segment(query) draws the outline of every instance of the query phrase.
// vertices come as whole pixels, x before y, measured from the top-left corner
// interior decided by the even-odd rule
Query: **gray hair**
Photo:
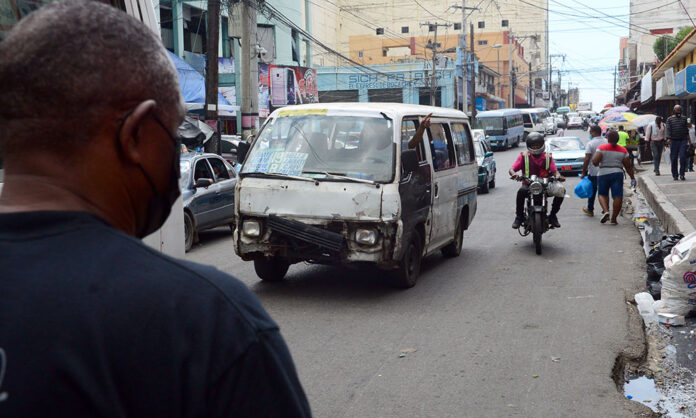
[[[0,44],[0,153],[7,156],[13,153],[39,149],[63,150],[78,147],[102,129],[109,113],[131,107],[144,100],[152,99],[157,102],[157,112],[165,122],[174,122],[179,116],[171,113],[180,109],[181,97],[176,70],[156,34],[136,19],[111,6],[94,1],[82,0],[67,0],[50,4],[32,13],[17,24]]]

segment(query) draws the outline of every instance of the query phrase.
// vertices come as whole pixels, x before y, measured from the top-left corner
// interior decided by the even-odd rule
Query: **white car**
[[[568,129],[581,129],[583,125],[583,121],[582,117],[576,116],[572,117],[570,117],[567,126]]]

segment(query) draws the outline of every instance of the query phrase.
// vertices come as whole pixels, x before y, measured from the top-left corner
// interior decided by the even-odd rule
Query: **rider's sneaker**
[[[523,223],[523,219],[519,217],[516,217],[512,225],[513,230],[514,229],[518,229],[521,225]]]
[[[591,211],[585,207],[583,207],[583,211],[586,215],[591,217],[594,216],[594,213],[595,212]]]
[[[558,219],[556,215],[550,215],[548,219],[551,226],[552,226],[555,228],[560,228],[561,226]]]

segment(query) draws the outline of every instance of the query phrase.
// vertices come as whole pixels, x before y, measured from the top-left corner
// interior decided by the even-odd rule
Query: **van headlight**
[[[261,225],[259,221],[255,220],[244,220],[242,229],[244,235],[250,237],[259,237],[261,234]]]
[[[529,187],[530,192],[534,195],[538,195],[542,193],[543,191],[543,186],[541,183],[537,182],[533,182]]]
[[[377,240],[377,232],[372,229],[357,229],[355,232],[355,241],[360,244],[367,245],[371,246],[376,244]]]

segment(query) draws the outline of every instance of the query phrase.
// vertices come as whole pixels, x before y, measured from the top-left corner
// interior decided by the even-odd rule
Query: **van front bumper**
[[[235,251],[243,260],[252,260],[261,256],[268,257],[282,257],[292,263],[307,261],[328,264],[341,264],[365,262],[377,264],[382,267],[393,267],[395,263],[394,258],[396,243],[402,231],[397,226],[398,222],[384,223],[350,222],[280,218],[272,215],[265,218],[253,217],[262,224],[260,236],[250,237],[245,235],[242,227],[244,220],[249,218],[241,218],[234,233]],[[374,244],[358,243],[355,238],[357,229],[375,231],[376,238]]]

